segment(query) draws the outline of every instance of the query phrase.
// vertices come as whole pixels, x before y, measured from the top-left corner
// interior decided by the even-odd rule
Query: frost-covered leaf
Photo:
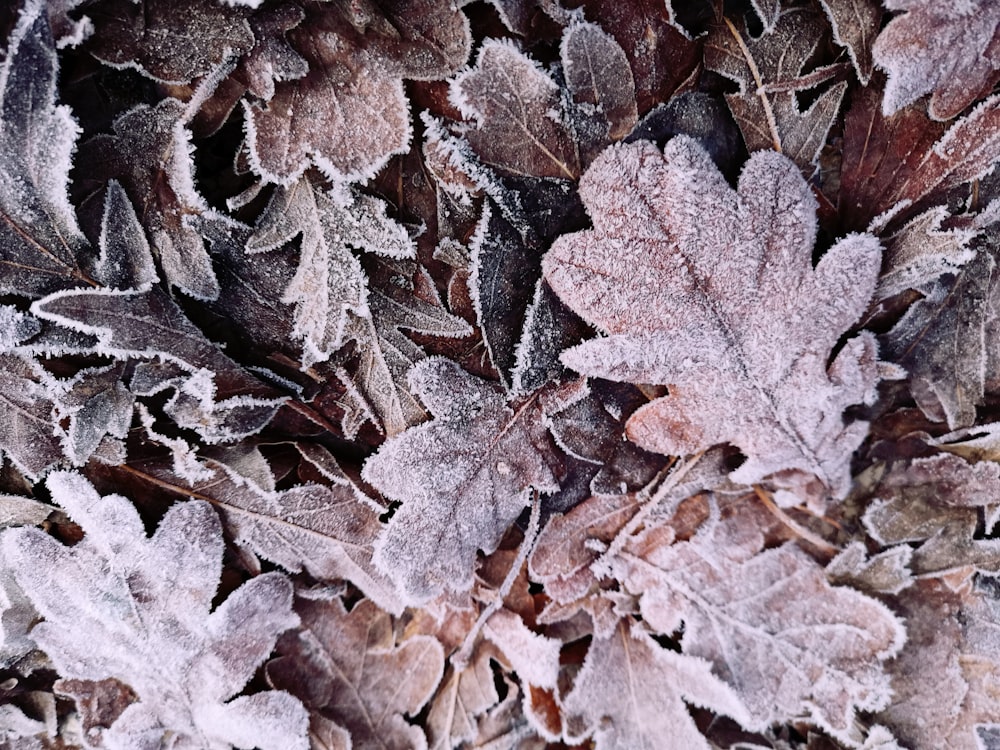
[[[201,0],[143,0],[139,3],[128,0],[104,0],[99,7],[89,10],[95,22],[95,33],[87,42],[86,49],[103,62],[116,67],[132,67],[157,81],[175,83],[186,83],[207,73],[228,58],[235,58],[251,50],[255,40],[244,11]]]
[[[899,545],[879,553],[868,556],[864,542],[855,541],[842,550],[827,566],[826,574],[831,583],[838,585],[848,585],[872,593],[895,594],[914,583],[909,567],[912,557],[912,549],[905,545]]]
[[[299,623],[292,609],[292,586],[281,574],[269,573],[246,583],[211,612],[221,570],[223,543],[218,517],[206,502],[186,502],[169,509],[152,538],[147,538],[141,519],[129,501],[119,495],[100,496],[82,475],[62,472],[51,475],[47,484],[54,498],[87,533],[83,541],[68,548],[37,529],[11,529],[2,534],[3,551],[17,579],[45,619],[31,634],[50,657],[63,677],[97,681],[112,677],[130,686],[141,700],[127,708],[104,736],[105,746],[114,750],[141,747],[154,738],[174,737],[174,748],[233,747],[270,750],[305,749],[307,716],[300,703],[285,692],[264,692],[227,701],[242,690],[281,633]]]
[[[707,67],[738,83],[740,91],[725,97],[743,134],[748,150],[774,149],[788,155],[804,172],[811,172],[826,141],[827,134],[838,112],[847,84],[839,82],[821,93],[804,112],[799,107],[796,95],[810,90],[836,71],[831,67],[816,70],[805,76],[803,68],[818,46],[825,30],[822,17],[814,12],[803,10],[790,10],[781,14],[774,28],[754,39],[744,25],[736,26],[727,20],[714,26],[706,43],[705,62]],[[801,76],[802,82],[789,85]]]
[[[500,700],[494,681],[494,673],[490,665],[490,650],[479,648],[466,667],[460,670],[449,664],[444,679],[431,704],[426,724],[428,732],[430,750],[449,750],[475,738],[477,731],[477,719]]]
[[[464,134],[482,162],[514,175],[574,179],[580,174],[579,159],[571,133],[563,118],[559,87],[539,66],[510,43],[487,38],[480,50],[475,66],[457,76],[450,84],[449,99],[472,124]]]
[[[856,711],[878,710],[889,704],[890,694],[882,663],[897,653],[905,640],[905,630],[885,605],[849,588],[829,586],[821,566],[792,544],[751,554],[734,554],[729,548],[725,524],[688,542],[655,546],[629,562],[626,586],[641,597],[640,608],[644,621],[656,631],[671,635],[683,621],[682,653],[708,659],[715,673],[732,686],[749,711],[748,728],[758,728],[804,715],[841,738],[850,735]]]
[[[306,21],[288,33],[293,45],[309,63],[309,73],[298,80],[279,82],[265,107],[255,104],[246,107],[248,139],[254,168],[266,180],[289,186],[312,164],[331,178],[353,180],[372,176],[392,155],[406,150],[410,139],[409,113],[401,78],[433,79],[446,77],[463,65],[468,55],[471,42],[465,15],[451,3],[437,0],[408,0],[397,3],[362,2],[351,4],[330,3],[322,7],[312,7]]]
[[[642,447],[669,455],[692,453],[726,441],[738,446],[749,458],[731,477],[738,482],[754,482],[773,472],[794,469],[816,475],[836,495],[849,487],[849,459],[865,435],[865,423],[844,424],[840,415],[849,405],[872,400],[876,375],[874,338],[864,335],[850,340],[828,367],[829,357],[841,334],[861,316],[875,287],[881,251],[874,237],[854,234],[840,241],[813,267],[811,256],[816,227],[814,198],[793,163],[772,152],[755,153],[744,169],[737,192],[730,188],[704,151],[691,139],[675,136],[662,154],[650,143],[611,148],[594,163],[580,184],[596,229],[559,238],[543,262],[546,280],[569,307],[609,335],[565,351],[563,363],[585,374],[621,381],[668,384],[671,394],[639,409],[627,422],[627,435]]]
[[[106,436],[120,439],[125,438],[132,421],[135,398],[122,381],[124,365],[119,364],[108,367],[81,370],[66,386],[66,393],[58,399],[59,413],[70,421],[66,435],[65,452],[74,465],[83,465],[95,453]]]
[[[895,465],[881,480],[874,493],[874,498],[863,517],[865,528],[876,541],[885,546],[903,544],[918,545],[913,551],[910,566],[914,573],[921,576],[938,575],[967,566],[993,573],[1000,571],[1000,543],[996,539],[975,539],[982,512],[986,515],[985,532],[990,534],[1000,512],[1000,467],[989,461],[970,463],[954,455],[942,454]]]
[[[519,677],[522,685],[530,684],[543,688],[555,689],[558,675],[561,642],[557,639],[544,636],[531,630],[517,614],[506,609],[501,609],[491,616],[484,626],[483,634],[504,654]]]
[[[208,205],[195,187],[195,171],[190,132],[186,126],[186,106],[176,99],[166,98],[154,107],[139,105],[116,118],[113,125],[114,134],[99,135],[84,144],[78,166],[89,184],[112,178],[121,182],[146,230],[154,253],[161,265],[167,282],[202,300],[214,299],[219,293],[218,283],[202,237],[192,224],[193,218],[209,212]]]
[[[35,647],[35,643],[29,634],[38,617],[37,611],[16,580],[12,569],[0,551],[0,668],[6,669]],[[51,507],[47,507],[45,517],[52,511]]]
[[[560,488],[552,469],[555,459],[535,401],[513,410],[496,387],[461,370],[454,362],[434,356],[419,363],[410,372],[411,389],[435,418],[432,422],[409,429],[387,441],[365,464],[362,477],[388,498],[402,502],[376,544],[375,564],[395,581],[411,602],[425,602],[445,589],[462,592],[471,587],[477,549],[493,553],[506,530],[528,503],[530,490],[549,493]]]
[[[304,10],[291,3],[283,3],[265,9],[251,16],[250,23],[255,39],[254,47],[241,61],[235,76],[244,80],[247,88],[253,95],[265,101],[270,100],[274,95],[276,82],[296,80],[308,74],[308,62],[288,44],[287,32],[301,23],[305,17]]]
[[[380,421],[385,434],[390,437],[423,420],[426,414],[419,402],[408,390],[407,374],[412,366],[426,357],[424,350],[406,336],[404,331],[435,337],[462,338],[472,335],[473,328],[462,319],[450,314],[439,304],[435,304],[387,285],[380,291],[372,291],[369,297],[370,318],[351,317],[349,335],[359,343],[359,361],[353,379]],[[428,279],[428,287],[433,290],[433,283]]]
[[[982,178],[990,172],[1000,157],[1000,97],[987,98],[965,116],[948,126],[929,120],[920,107],[909,106],[891,116],[884,116],[879,107],[879,89],[874,80],[872,85],[853,94],[851,106],[845,116],[840,195],[838,209],[848,229],[864,229],[872,219],[906,211],[911,207],[926,206],[926,200],[965,183]]]
[[[346,341],[349,312],[361,318],[370,318],[367,279],[358,259],[348,249],[353,247],[395,258],[414,257],[415,249],[404,227],[387,217],[385,202],[360,194],[336,196],[313,187],[305,177],[290,186],[277,188],[254,233],[247,242],[247,252],[261,252],[281,247],[301,234],[301,248],[297,271],[282,294],[281,302],[295,305],[295,326],[292,334],[303,342],[303,366],[325,360]]]
[[[525,325],[533,288],[541,275],[541,252],[558,233],[583,226],[583,208],[570,183],[563,180],[540,179],[511,183],[513,190],[500,192],[497,202],[489,198],[484,204],[483,214],[471,242],[471,269],[468,285],[478,322],[488,353],[504,384],[512,385],[512,374],[518,365],[519,335]]]
[[[590,645],[583,667],[577,675],[572,689],[562,700],[566,726],[565,737],[571,743],[579,743],[591,735],[597,750],[624,748],[650,750],[661,747],[665,737],[677,747],[706,750],[711,746],[698,730],[684,702],[739,720],[745,720],[746,710],[730,687],[712,673],[709,662],[664,649],[639,627],[622,622],[609,638],[595,638]]]
[[[332,720],[350,732],[352,750],[405,750],[427,748],[426,738],[420,728],[407,723],[402,714],[415,715],[431,697],[441,677],[444,666],[444,654],[440,643],[432,636],[416,635],[397,645],[394,638],[391,618],[368,600],[359,601],[348,613],[339,599],[319,600],[299,598],[295,607],[302,620],[302,629],[284,636],[278,643],[279,657],[268,664],[267,675],[271,684],[296,694],[311,709]]]
[[[54,409],[59,390],[54,387],[53,379],[34,361],[15,354],[0,354],[0,404],[3,408],[4,417],[0,421],[0,448],[22,473],[34,480],[63,459],[62,439],[64,434],[56,419]]]
[[[929,286],[926,296],[912,305],[906,314],[882,340],[885,358],[907,369],[911,392],[917,404],[928,417],[937,421],[946,421],[952,430],[974,424],[977,407],[983,400],[990,355],[991,338],[987,332],[1000,316],[1000,280],[996,276],[996,263],[989,251],[981,250],[958,271]]]
[[[99,245],[100,254],[94,263],[93,275],[103,286],[116,289],[142,289],[158,281],[158,276],[145,232],[125,191],[116,180],[110,180],[106,193]]]
[[[859,79],[863,85],[867,85],[871,76],[873,64],[872,47],[880,26],[882,11],[879,0],[820,0],[821,5],[831,23],[834,40],[847,50]]]
[[[889,74],[882,105],[883,113],[892,114],[925,94],[932,93],[929,109],[931,117],[937,120],[950,120],[991,89],[1000,78],[1000,43],[996,34],[1000,23],[1000,9],[990,0],[971,0],[961,3],[939,3],[932,0],[885,0],[886,9],[906,12],[893,18],[878,36],[873,49],[875,63]]]
[[[686,83],[701,61],[701,44],[690,40],[686,34],[678,28],[670,3],[653,0],[583,0],[582,7],[587,18],[602,27],[623,48],[632,70],[638,113],[642,115],[659,103],[665,102]],[[569,5],[578,5],[575,0]]]
[[[179,365],[182,371],[194,374],[204,369],[213,374],[218,398],[222,399],[237,395],[274,396],[274,391],[229,358],[188,319],[179,305],[157,286],[145,292],[104,290],[57,293],[38,301],[33,308],[38,317],[75,330],[96,335],[99,340],[96,352],[119,359],[158,359]]]
[[[303,571],[320,580],[348,579],[382,608],[393,613],[401,612],[402,606],[392,584],[374,568],[371,560],[374,541],[382,528],[377,507],[345,479],[331,485],[303,484],[283,490],[262,488],[238,475],[233,469],[218,461],[201,461],[206,476],[190,484],[178,477],[163,460],[131,461],[126,471],[143,477],[178,494],[208,500],[220,511],[224,525],[235,541],[292,573]]]
[[[898,606],[908,624],[908,643],[890,666],[894,699],[891,705],[876,717],[878,721],[889,726],[905,747],[933,747],[945,750],[982,750],[993,746],[983,742],[981,732],[997,721],[996,705],[1000,698],[1000,659],[997,600],[986,591],[974,590],[963,595],[956,594],[937,580],[921,581],[898,597]]]
[[[564,33],[560,45],[560,54],[567,87],[582,116],[582,121],[574,124],[577,136],[581,142],[581,157],[587,164],[601,150],[612,142],[620,140],[632,130],[638,119],[634,81],[624,52],[615,40],[597,25],[583,22],[571,24]]]
[[[6,56],[0,66],[0,270],[0,291],[34,297],[62,288],[77,286],[87,281],[79,266],[79,255],[89,245],[77,225],[76,215],[66,195],[72,156],[79,129],[67,106],[56,104],[57,60],[43,2],[33,0],[26,4],[7,43]]]
[[[944,273],[958,273],[962,266],[975,258],[976,254],[968,245],[976,235],[973,231],[962,229],[945,229],[940,225],[949,215],[944,207],[938,206],[927,210],[909,222],[890,238],[887,244],[883,268],[876,291],[875,299],[882,300],[909,289],[920,290],[927,288]]]

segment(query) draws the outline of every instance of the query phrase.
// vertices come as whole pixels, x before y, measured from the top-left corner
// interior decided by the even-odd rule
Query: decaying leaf
[[[3,534],[3,552],[22,588],[45,618],[31,633],[65,678],[96,681],[112,677],[130,686],[141,700],[127,707],[103,739],[111,750],[142,748],[172,735],[175,748],[232,747],[268,750],[306,749],[306,715],[300,703],[285,692],[264,692],[225,701],[241,691],[273,646],[279,634],[297,624],[290,582],[278,573],[265,574],[243,585],[212,612],[211,607],[221,571],[223,544],[219,519],[207,503],[189,502],[172,507],[150,539],[130,501],[118,495],[100,496],[81,474],[59,472],[47,479],[52,496],[88,532],[83,542],[68,548],[37,529],[10,529]]]
[[[302,620],[302,629],[286,635],[278,643],[279,657],[267,665],[267,677],[273,685],[297,695],[312,710],[349,731],[352,750],[405,750],[428,747],[422,730],[406,722],[402,714],[415,715],[431,697],[443,673],[444,656],[441,644],[431,636],[415,635],[397,645],[393,636],[391,618],[368,600],[359,601],[348,613],[340,599],[327,600],[299,598],[295,607]]]
[[[835,494],[843,494],[849,486],[848,460],[865,435],[864,423],[843,424],[841,413],[849,405],[871,400],[876,379],[874,338],[866,334],[850,340],[828,367],[829,354],[844,330],[859,318],[875,287],[881,249],[873,237],[855,234],[840,241],[813,268],[811,254],[815,231],[814,200],[794,165],[780,154],[756,153],[743,170],[738,193],[728,186],[705,152],[692,140],[676,136],[662,154],[648,142],[612,148],[596,161],[581,181],[581,194],[595,222],[595,230],[559,238],[543,262],[546,280],[569,307],[609,335],[566,350],[562,361],[580,373],[617,380],[670,385],[671,394],[639,409],[627,422],[627,435],[644,448],[667,454],[690,454],[722,442],[733,442],[749,458],[732,476],[735,481],[754,482],[773,472],[794,469],[816,475]]]
[[[15,354],[0,354],[0,403],[4,408],[4,419],[0,420],[0,449],[28,478],[36,479],[63,459],[62,440],[65,434],[55,417],[56,398],[62,389],[55,386],[54,379],[47,375],[37,362]]]
[[[756,38],[750,36],[744,25],[736,26],[726,19],[713,28],[706,44],[705,63],[707,67],[737,82],[740,88],[739,93],[727,95],[726,99],[743,134],[748,150],[773,149],[785,154],[807,173],[812,171],[846,90],[846,83],[837,83],[819,95],[806,111],[800,111],[795,94],[803,92],[833,76],[834,68],[818,69],[807,75],[802,72],[806,62],[813,54],[825,31],[821,16],[807,10],[789,10],[778,16],[775,28]]]
[[[860,80],[866,86],[870,79],[873,67],[872,48],[882,17],[882,10],[878,0],[820,0],[820,4],[830,20],[834,39],[840,45],[846,48]]]
[[[873,49],[875,63],[889,74],[882,106],[884,114],[892,114],[925,94],[932,93],[929,109],[931,117],[937,120],[952,119],[993,87],[1000,78],[1000,43],[997,32],[1000,21],[1000,9],[988,0],[971,0],[958,4],[936,3],[931,0],[885,0],[886,9],[906,12],[893,18],[878,36]]]
[[[531,400],[514,411],[496,387],[461,370],[451,360],[431,357],[417,364],[410,372],[411,389],[435,418],[432,422],[409,429],[387,441],[365,464],[362,477],[388,498],[402,502],[376,544],[375,564],[395,581],[411,602],[424,602],[446,589],[464,591],[471,587],[476,551],[494,552],[504,532],[528,503],[530,490],[548,493],[558,489],[548,435],[538,419],[540,406]]]
[[[566,738],[575,744],[593,735],[596,750],[609,750],[626,747],[647,750],[660,747],[664,737],[681,747],[707,750],[710,746],[693,722],[684,701],[739,720],[746,720],[746,710],[732,689],[712,673],[709,663],[701,659],[683,655],[662,648],[641,627],[623,622],[608,639],[596,639],[591,643],[583,667],[577,675],[572,689],[563,699],[566,722]]]

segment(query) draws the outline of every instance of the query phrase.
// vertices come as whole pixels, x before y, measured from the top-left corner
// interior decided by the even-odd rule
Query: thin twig
[[[840,549],[799,524],[787,515],[776,504],[767,492],[756,483],[753,487],[754,492],[768,510],[784,525],[805,541],[828,553],[834,554],[839,553]]]

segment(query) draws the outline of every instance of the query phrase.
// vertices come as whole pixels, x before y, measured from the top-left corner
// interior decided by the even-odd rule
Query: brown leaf
[[[457,670],[453,665],[449,665],[446,675],[432,702],[426,722],[430,750],[450,750],[465,741],[474,739],[478,732],[478,717],[500,701],[494,682],[494,675],[490,663],[491,649],[479,647],[465,669]]]
[[[309,68],[308,62],[291,47],[286,37],[289,31],[299,25],[305,17],[304,11],[296,5],[286,3],[262,9],[252,15],[250,21],[256,41],[252,50],[242,58],[234,76],[243,80],[251,94],[265,101],[270,100],[274,95],[276,82],[296,80],[306,75]]]
[[[246,18],[246,10],[198,0],[142,0],[139,4],[128,0],[106,0],[88,11],[94,21],[95,32],[86,45],[86,49],[99,59],[115,67],[133,67],[156,81],[171,83],[186,83],[209,72],[228,57],[233,59],[251,50],[254,45],[254,37]]]
[[[397,646],[394,640],[391,617],[368,600],[361,600],[348,613],[339,599],[324,600],[299,597],[296,606],[303,628],[280,639],[277,648],[280,657],[269,662],[266,671],[270,683],[297,696],[312,710],[344,727],[351,734],[351,747],[355,750],[405,750],[425,744],[421,728],[408,724],[401,714],[415,715],[430,698],[441,677],[444,666],[443,650],[437,640],[428,636],[413,636]]]
[[[805,181],[789,159],[769,151],[755,154],[744,169],[737,193],[731,189],[703,150],[691,138],[674,137],[661,155],[651,143],[609,148],[581,180],[581,194],[594,220],[595,230],[560,237],[542,262],[546,279],[566,305],[610,336],[586,342],[563,353],[563,363],[584,374],[629,382],[668,384],[671,394],[639,409],[627,422],[627,436],[648,450],[675,455],[694,453],[724,441],[738,446],[749,458],[731,477],[747,484],[780,470],[793,469],[816,475],[835,494],[844,494],[850,484],[848,461],[867,430],[862,422],[845,425],[840,416],[848,405],[871,400],[876,379],[874,339],[866,335],[850,340],[828,367],[830,352],[845,329],[859,319],[875,287],[881,250],[873,236],[852,235],[838,242],[813,268],[811,255],[815,232],[815,202]]]
[[[577,743],[592,735],[596,750],[611,750],[615,748],[652,748],[661,746],[665,737],[676,747],[707,750],[709,745],[692,720],[684,701],[741,720],[746,718],[746,710],[732,689],[712,673],[708,662],[661,648],[640,626],[623,621],[608,639],[595,638],[589,647],[583,667],[577,675],[572,689],[563,699],[565,737],[569,742]]]
[[[863,85],[867,85],[870,79],[873,65],[872,48],[882,17],[882,10],[878,0],[819,0],[831,23],[834,40],[847,50],[859,79]]]
[[[376,563],[413,602],[425,602],[446,589],[461,592],[471,587],[477,549],[492,553],[512,522],[529,502],[529,491],[555,492],[559,487],[553,468],[557,464],[535,400],[513,411],[500,389],[461,370],[453,361],[434,356],[415,365],[409,373],[410,387],[436,419],[392,437],[366,462],[361,476],[389,499],[402,502],[376,544]]]
[[[683,87],[698,68],[701,55],[701,43],[693,41],[677,28],[670,3],[652,0],[574,0],[568,6],[581,5],[588,19],[598,24],[613,37],[625,52],[632,70],[638,112],[641,116],[658,104],[666,101]]]
[[[50,385],[52,379],[36,361],[13,354],[0,354],[0,403],[6,416],[0,423],[0,448],[19,470],[32,480],[36,479],[52,466],[63,460],[62,438],[64,432],[58,425],[54,411],[55,404]]]
[[[875,80],[872,85],[853,94],[852,104],[845,117],[841,183],[838,211],[847,228],[861,230],[875,217],[883,227],[893,217],[912,215],[914,208],[925,208],[928,200],[962,184],[986,176],[1000,158],[1000,97],[993,97],[982,102],[966,116],[956,121],[945,131],[944,125],[928,120],[922,109],[915,106],[907,107],[890,116],[883,115],[879,108],[879,88]]]
[[[837,74],[834,67],[819,68],[805,75],[804,66],[819,45],[826,27],[821,16],[810,11],[790,10],[781,14],[773,30],[753,39],[744,25],[736,26],[727,19],[712,28],[705,46],[705,66],[739,83],[739,93],[726,95],[727,102],[743,134],[748,150],[774,149],[787,155],[806,173],[812,172],[840,106],[847,84],[837,83],[821,93],[806,111],[800,111],[795,95],[807,91]]]
[[[875,491],[875,499],[862,517],[868,533],[882,545],[919,544],[913,551],[910,567],[918,576],[936,576],[968,566],[991,573],[1000,571],[1000,541],[975,538],[981,510],[986,513],[986,533],[990,532],[1000,510],[1000,468],[996,463],[985,461],[971,464],[954,455],[941,454],[896,465],[883,477]]]
[[[1000,700],[1000,656],[997,626],[1000,614],[996,599],[987,591],[979,590],[958,594],[937,580],[925,580],[899,595],[898,606],[908,625],[908,641],[902,652],[890,665],[894,701],[875,719],[888,725],[906,747],[933,747],[945,750],[980,750],[991,745],[984,743],[982,732],[995,729],[997,720],[996,706]]]
[[[473,149],[482,161],[514,175],[575,179],[579,174],[579,159],[572,134],[564,120],[558,86],[536,63],[522,53],[511,43],[488,39],[481,48],[475,66],[452,80],[449,96],[452,102],[473,125],[464,133]]]
[[[887,9],[906,11],[891,20],[876,40],[873,51],[876,64],[890,75],[881,109],[886,115],[892,114],[925,94],[933,92],[928,109],[934,120],[950,120],[991,89],[1000,77],[1000,38],[996,35],[1000,17],[1000,8],[989,0],[971,0],[963,4],[938,3],[933,0],[886,0]]]
[[[881,663],[899,651],[906,633],[887,607],[853,590],[828,585],[822,567],[791,543],[752,554],[733,555],[724,523],[688,541],[644,550],[641,560],[625,554],[629,572],[624,579],[629,590],[640,596],[640,608],[644,621],[659,633],[672,634],[684,623],[681,652],[709,660],[715,673],[730,684],[751,713],[746,727],[752,729],[804,715],[842,739],[850,735],[856,711],[878,710],[889,704],[890,694]]]

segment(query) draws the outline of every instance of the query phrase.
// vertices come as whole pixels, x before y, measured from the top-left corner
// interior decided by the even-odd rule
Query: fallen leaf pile
[[[667,0],[16,0],[0,12],[0,750],[457,750],[1000,749],[1000,100],[1000,16],[990,0]]]

